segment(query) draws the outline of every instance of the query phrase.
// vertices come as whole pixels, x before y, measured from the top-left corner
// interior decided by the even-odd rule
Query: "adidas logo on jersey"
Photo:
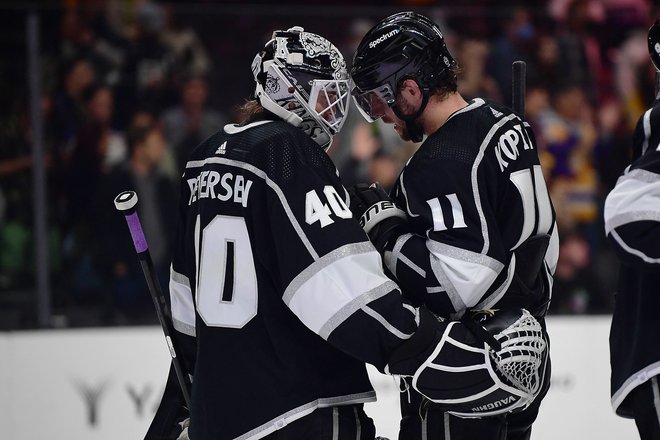
[[[221,144],[221,146],[216,150],[215,154],[218,155],[218,154],[223,155],[226,153],[226,149],[227,141],[226,141]]]
[[[492,108],[490,108],[491,111],[494,117],[499,118],[503,116],[503,113],[496,110]]]

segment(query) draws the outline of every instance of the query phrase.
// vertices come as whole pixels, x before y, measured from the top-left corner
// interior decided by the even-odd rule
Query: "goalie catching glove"
[[[396,206],[379,183],[374,183],[370,185],[366,184],[358,184],[348,189],[350,197],[350,209],[354,218],[358,219],[361,225],[378,251],[382,253],[382,251],[397,227],[401,226],[406,224],[406,216],[404,212]]]
[[[478,418],[523,410],[529,406],[542,389],[547,359],[547,346],[542,328],[538,321],[525,309],[479,312],[470,317],[473,322],[440,320],[425,308],[420,308],[420,323],[417,332],[393,353],[386,369],[386,373],[412,377],[412,385],[417,391],[449,413],[466,418]]]

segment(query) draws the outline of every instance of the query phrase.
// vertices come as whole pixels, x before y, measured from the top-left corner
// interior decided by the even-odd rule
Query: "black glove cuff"
[[[419,307],[420,322],[418,328],[411,338],[406,341],[394,351],[390,357],[388,364],[388,369],[390,374],[413,375],[425,359],[430,355],[430,351],[434,350],[440,337],[438,326],[439,322],[435,315],[425,307]]]

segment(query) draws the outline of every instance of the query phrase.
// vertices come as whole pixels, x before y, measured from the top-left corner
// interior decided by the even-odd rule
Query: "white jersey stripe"
[[[389,280],[384,283],[365,293],[354,299],[339,310],[325,322],[317,333],[324,339],[328,339],[331,333],[347,319],[351,316],[358,310],[362,309],[366,313],[375,318],[377,317],[365,310],[365,306],[369,303],[389,293],[398,288],[393,281]],[[393,331],[394,327],[386,321],[376,319],[389,331],[395,335],[397,334]]]
[[[613,229],[632,222],[645,220],[654,221],[660,221],[660,214],[657,209],[660,204],[660,176],[652,172],[641,170],[634,170],[621,177],[606,199],[604,210],[605,231],[608,235]]]
[[[651,136],[651,127],[650,118],[653,108],[649,108],[644,114],[642,118],[643,124],[644,139],[642,145],[642,156],[648,148],[650,136]]]
[[[638,250],[631,247],[627,244],[625,242],[615,230],[610,231],[610,235],[619,245],[623,250],[632,255],[636,256],[646,263],[653,264],[660,264],[660,258],[653,258]]]
[[[382,274],[382,265],[380,256],[370,243],[358,243],[344,246],[319,259],[295,278],[286,289],[283,298],[287,305],[306,326],[316,333],[326,337],[342,322],[363,305],[386,294],[397,287],[391,280]]]
[[[413,335],[411,334],[404,333],[397,329],[388,322],[384,317],[369,306],[362,307],[364,312],[375,319],[383,325],[386,329],[399,338],[405,340],[410,338]]]
[[[287,412],[268,422],[236,438],[235,440],[255,440],[260,439],[272,433],[286,425],[295,421],[311,413],[318,408],[326,408],[336,406],[357,404],[377,401],[375,391],[373,391],[363,393],[329,398],[324,398],[313,401]]]
[[[252,165],[239,161],[217,157],[211,157],[204,160],[196,161],[190,161],[186,164],[186,168],[194,168],[201,167],[210,163],[214,163],[226,165],[247,170],[264,180],[267,185],[276,193],[293,227],[298,234],[301,240],[314,260],[317,260],[319,257],[308,238],[304,233],[299,223],[295,217],[282,190],[275,182],[271,180],[265,172]]]
[[[188,277],[175,271],[170,266],[170,277],[169,286],[171,305],[171,310],[174,328],[182,333],[191,336],[195,336],[196,332],[195,325],[195,307]]]
[[[427,246],[431,252],[430,257],[432,269],[441,285],[445,288],[455,310],[459,314],[466,309],[475,306],[493,283],[504,266],[500,262],[485,255],[474,253],[432,241],[427,241]]]
[[[501,120],[491,128],[480,146],[479,151],[474,161],[471,176],[472,186],[475,204],[477,209],[481,225],[482,234],[484,242],[481,253],[486,254],[489,249],[490,241],[489,243],[488,227],[481,202],[481,198],[479,188],[477,175],[479,166],[484,156],[486,148],[490,143],[491,139],[500,128],[511,120],[517,117],[514,113]]]

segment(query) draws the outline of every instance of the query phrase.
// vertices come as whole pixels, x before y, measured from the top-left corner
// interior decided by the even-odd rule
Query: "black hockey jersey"
[[[632,418],[632,412],[626,399],[632,390],[660,372],[660,346],[657,341],[657,336],[660,332],[660,322],[657,313],[660,308],[660,100],[656,100],[653,108],[644,113],[637,124],[633,140],[634,155],[637,159],[624,172],[606,199],[604,213],[606,233],[621,262],[621,266],[610,335],[611,381],[611,404],[618,415]]]
[[[196,341],[196,355],[185,360],[194,367],[190,435],[194,440],[259,439],[318,408],[376,400],[363,361],[383,369],[390,353],[416,330],[416,309],[405,303],[396,285],[384,275],[380,257],[347,207],[347,194],[328,155],[301,130],[281,121],[263,120],[243,126],[229,125],[198,146],[190,158],[181,181],[180,219],[170,281],[171,306],[174,326],[186,339]]]
[[[474,99],[464,108],[456,112],[434,133],[427,138],[403,169],[391,193],[397,204],[407,213],[409,232],[389,241],[384,252],[384,263],[395,276],[404,292],[418,303],[425,303],[437,314],[447,317],[460,316],[466,309],[483,309],[502,306],[513,280],[517,265],[525,265],[527,261],[516,261],[514,251],[531,237],[546,234],[552,236],[540,269],[550,291],[558,254],[558,238],[553,207],[544,181],[533,134],[530,128],[508,109],[480,99]],[[525,306],[512,301],[507,306]]]

